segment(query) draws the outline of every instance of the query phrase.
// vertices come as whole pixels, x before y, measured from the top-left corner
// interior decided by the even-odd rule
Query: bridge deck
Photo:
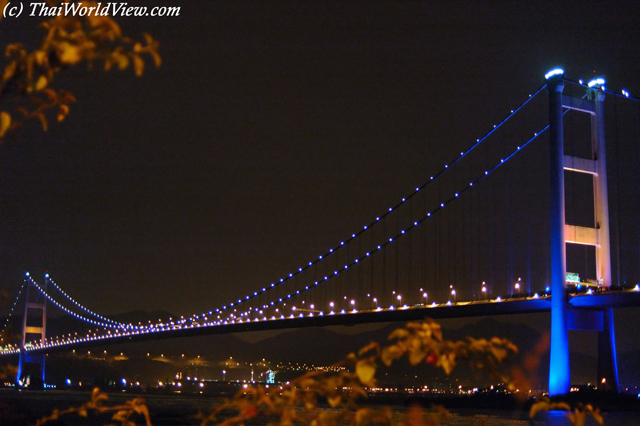
[[[170,338],[269,330],[309,327],[320,327],[336,325],[352,325],[368,323],[422,320],[426,318],[440,319],[532,313],[551,311],[551,296],[545,295],[540,297],[518,297],[499,300],[486,300],[439,305],[420,305],[404,308],[368,310],[355,313],[317,315],[264,321],[255,321],[223,325],[199,326],[183,326],[182,328],[151,332],[100,338],[79,342],[44,348],[34,348],[27,351],[31,354],[65,351],[74,348],[92,347]],[[618,290],[591,294],[567,294],[569,308],[598,310],[607,307],[619,307],[640,306],[640,291]]]

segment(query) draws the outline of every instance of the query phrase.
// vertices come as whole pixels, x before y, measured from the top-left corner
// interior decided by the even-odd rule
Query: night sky
[[[137,309],[169,311],[179,316],[210,310],[265,285],[322,253],[380,214],[475,141],[544,83],[544,73],[561,65],[570,79],[605,76],[609,87],[640,95],[640,3],[633,1],[587,2],[498,2],[444,1],[435,2],[325,1],[177,1],[152,4],[182,7],[180,17],[120,19],[125,32],[138,38],[146,30],[161,42],[162,67],[154,69],[150,63],[142,79],[128,72],[71,70],[57,79],[57,86],[71,91],[78,98],[67,120],[44,133],[33,124],[11,134],[0,148],[0,286],[15,295],[26,269],[38,280],[47,269],[55,281],[80,302],[100,313],[111,314]],[[630,236],[622,279],[639,280],[638,235],[638,125],[640,106],[607,99],[619,108],[617,148],[620,203],[625,235]],[[0,42],[27,40],[38,32],[36,18],[0,22]],[[534,157],[527,163],[533,167],[547,159]],[[544,102],[535,115],[545,117]]]

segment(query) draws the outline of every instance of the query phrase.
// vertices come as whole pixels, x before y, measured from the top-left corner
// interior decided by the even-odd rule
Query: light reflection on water
[[[168,396],[160,395],[109,394],[109,402],[114,404],[121,403],[134,397],[141,396],[145,398],[148,404],[154,426],[185,425],[200,425],[195,416],[199,407],[207,413],[217,398],[172,395]],[[571,425],[566,413],[557,411],[546,413],[539,413],[534,420],[529,420],[526,411],[463,409],[451,409],[451,415],[448,420],[443,422],[443,426],[565,426]],[[77,406],[89,400],[89,394],[85,392],[38,391],[24,392],[1,390],[0,395],[0,401],[4,400],[8,403],[26,403],[35,414],[41,416],[50,414],[54,408],[66,408],[70,406]],[[640,426],[640,413],[631,411],[607,412],[603,414],[605,426]],[[408,411],[408,407],[392,407],[395,420],[400,420]],[[596,422],[589,418],[585,426],[595,426]],[[0,424],[4,425],[0,409]],[[73,425],[76,418],[65,424]],[[333,410],[329,408],[320,408],[317,410]],[[381,406],[374,406],[371,408],[381,408]]]
[[[530,420],[528,416],[528,412],[522,411],[496,410],[475,410],[469,409],[457,410],[453,409],[448,420],[441,422],[442,426],[572,426],[566,412],[560,411],[554,411],[538,413],[534,419]],[[603,412],[604,426],[640,426],[640,413],[632,411],[621,411],[617,412]],[[394,416],[397,421],[407,413],[407,409],[396,407],[394,410]],[[595,426],[599,424],[590,417],[588,417],[585,426]]]
[[[480,414],[470,411],[461,413],[455,413],[446,421],[441,426],[572,426],[566,412],[560,411],[552,411],[545,413],[540,413],[532,420],[528,419],[527,413],[521,412],[497,411],[487,412]],[[615,412],[603,413],[604,425],[609,426],[640,426],[640,413],[629,411],[624,411],[620,412]],[[589,416],[585,426],[594,426],[598,423]]]

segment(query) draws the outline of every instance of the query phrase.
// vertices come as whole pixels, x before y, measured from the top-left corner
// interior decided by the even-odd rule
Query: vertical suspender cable
[[[407,291],[413,290],[414,288],[412,281],[412,255],[413,255],[412,251],[412,247],[413,233],[408,236],[408,241],[407,243],[408,247],[407,251],[408,251],[407,277]],[[412,209],[413,211],[413,199],[409,205],[409,219],[413,219]]]
[[[395,258],[396,256],[395,263],[395,289],[396,293],[399,293],[398,283],[399,277],[399,248],[401,240],[395,240]],[[400,221],[400,216],[399,212],[396,212],[396,230],[395,235],[398,235],[400,227],[399,225]]]
[[[387,299],[386,294],[386,255],[387,251],[386,250],[382,250],[383,269],[382,278],[383,279],[382,284],[382,300],[386,300]],[[383,241],[385,241],[387,237],[386,230],[386,218],[384,218],[383,221]]]

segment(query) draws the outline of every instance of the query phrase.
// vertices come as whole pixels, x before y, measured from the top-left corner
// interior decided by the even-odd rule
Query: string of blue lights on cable
[[[450,167],[446,163],[443,169],[442,169],[428,181],[407,197],[402,199],[396,206],[392,207],[368,226],[354,234],[348,239],[331,249],[324,255],[319,256],[315,261],[309,262],[307,266],[299,268],[297,272],[289,273],[288,277],[280,278],[279,283],[272,283],[270,287],[272,288],[284,283],[328,256],[373,226],[414,196],[422,189],[439,177]],[[541,87],[523,103],[517,108],[500,123],[482,138],[477,140],[475,144],[465,152],[462,153],[451,165],[455,164],[485,140],[546,87],[546,84]],[[637,100],[630,96],[629,92],[623,89],[620,95],[616,92],[606,89],[604,85],[605,81],[601,78],[594,79],[585,85],[581,80],[578,82],[567,80],[562,77],[564,81],[577,84],[587,88],[594,88],[618,96],[634,100]],[[268,287],[261,290],[250,295],[246,295],[244,299],[238,299],[237,303],[233,302],[229,304],[229,307],[237,306],[258,296],[268,291]],[[555,69],[545,75],[545,79],[558,75],[564,75],[563,69]],[[221,308],[215,309],[216,313],[227,310],[226,305]],[[198,320],[199,316],[195,315],[188,319],[192,321]],[[545,128],[536,134],[544,132],[547,129]],[[209,311],[208,315],[212,315],[214,311]],[[282,303],[282,297],[278,300]],[[204,317],[207,313],[202,313]]]
[[[505,159],[504,159],[493,168],[487,171],[475,181],[471,182],[469,186],[464,188],[453,197],[443,203],[437,208],[405,230],[396,236],[391,238],[383,244],[379,245],[378,248],[367,254],[367,256],[377,251],[382,249],[399,238],[406,232],[413,228],[436,212],[441,209],[454,200],[461,194],[468,190],[473,184],[478,182],[483,179],[507,161],[521,149],[535,139],[540,134],[547,130],[548,126],[538,132],[537,132],[533,138],[525,143],[522,147],[520,147]],[[325,277],[325,282],[338,275],[365,257],[361,258],[356,258],[351,264],[347,265],[342,269],[338,271],[335,271],[334,275]],[[305,290],[297,291],[296,294],[297,295],[309,289],[308,285]],[[254,308],[250,308],[245,314],[249,314]],[[285,298],[290,298],[294,295],[290,294]],[[231,317],[235,317],[235,315],[231,313]],[[269,304],[274,305],[273,301]],[[317,281],[315,285],[320,284]],[[211,323],[208,325],[212,325],[216,323]],[[280,302],[284,299],[280,298]],[[224,321],[225,325],[228,321]],[[230,321],[235,322],[235,319]],[[257,308],[256,312],[260,310]],[[207,314],[203,314],[204,317]],[[212,312],[209,313],[211,316]],[[240,316],[242,316],[241,312]]]
[[[266,303],[274,307],[276,303],[282,303],[286,299],[290,299],[312,289],[321,283],[329,281],[365,259],[380,251],[384,250],[387,246],[395,242],[409,231],[416,227],[439,211],[443,209],[449,204],[459,198],[459,196],[472,188],[476,184],[484,179],[511,159],[519,152],[546,131],[549,127],[549,124],[539,131],[535,133],[533,137],[520,146],[506,157],[502,159],[493,167],[487,170],[481,175],[445,201],[443,201],[434,209],[421,218],[413,222],[413,224],[402,230],[397,234],[378,245],[372,250],[346,264],[342,268],[335,270],[333,274],[328,275],[319,281],[315,281],[312,286],[305,286],[304,289],[298,290],[281,298]],[[226,317],[228,321],[237,315],[231,313],[231,317]],[[280,319],[285,319],[286,315],[280,315]],[[304,314],[298,314],[299,317]],[[392,305],[389,309],[393,309]],[[342,313],[346,313],[343,309]],[[568,110],[563,113],[568,113]],[[246,311],[245,314],[251,311]]]
[[[289,294],[285,297],[279,299],[279,303],[285,299],[289,299],[294,296],[298,295],[307,291],[323,282],[329,281],[364,259],[377,252],[385,249],[389,245],[398,240],[412,229],[416,227],[452,202],[454,201],[476,184],[492,173],[512,158],[515,154],[528,145],[539,136],[547,130],[550,126],[545,126],[543,129],[535,133],[533,137],[506,157],[502,159],[492,168],[485,171],[483,175],[481,175],[445,201],[440,203],[438,207],[432,210],[424,216],[407,227],[394,236],[387,239],[385,236],[385,241],[369,252],[356,258],[350,263],[345,264],[343,268],[335,270],[334,274],[325,276],[323,280],[317,281],[311,286],[307,286],[302,290],[297,290],[294,295],[293,293]],[[116,335],[112,336],[110,330],[108,337],[107,335],[90,337],[75,339],[72,341],[84,341],[100,339],[112,337],[125,336],[135,334],[140,334],[161,331],[167,331],[171,330],[182,329],[183,327],[175,325],[171,321],[171,328],[168,324],[152,325],[149,327],[140,327],[140,331],[130,332],[124,332],[120,333],[119,329]],[[599,89],[607,93],[618,96],[622,96],[604,88],[604,80],[595,79],[595,84],[591,82],[586,86],[580,82],[578,83],[584,87]],[[229,318],[225,320],[215,321],[204,324],[202,326],[213,326],[225,324],[234,324],[237,322],[243,323],[243,320],[236,321],[237,316],[231,313]],[[67,312],[79,318],[79,316],[69,311],[65,308],[61,306],[56,302],[34,282],[29,278],[35,287],[44,295],[55,304]],[[302,271],[308,267],[300,269],[296,274],[289,274],[288,278],[281,279],[280,283],[288,280]],[[623,97],[633,100],[638,101],[638,99],[631,97],[628,93],[623,90]],[[399,204],[385,213],[384,217],[389,214],[399,206],[406,201],[403,198],[403,202]],[[64,339],[61,344],[58,337],[56,343],[52,343],[47,345],[54,346],[65,344]],[[359,235],[367,229],[366,227],[357,234],[355,234],[347,242]],[[88,322],[97,325],[105,326],[104,324],[90,320]],[[195,326],[201,326],[200,324],[192,324],[184,328],[191,328]],[[251,307],[245,314],[249,314],[255,308]],[[322,259],[322,255],[318,260],[309,264],[310,266]],[[272,300],[271,302],[266,302],[272,306],[277,302],[273,301]],[[336,250],[343,246],[344,242],[337,246]],[[375,225],[381,218],[377,218],[375,222],[371,226]],[[421,187],[416,189],[416,192],[426,186],[426,184]],[[20,293],[14,304],[14,308],[17,303],[17,299],[20,297]],[[71,343],[72,339],[68,338],[66,342]],[[565,110],[562,115],[567,114],[569,110]],[[280,319],[284,319],[285,315],[280,315]],[[537,95],[545,86],[544,86],[535,94]],[[253,297],[257,296],[259,292],[255,292]],[[259,318],[255,318],[253,321],[259,321]],[[247,317],[246,322],[252,321],[248,318]],[[260,311],[257,307],[254,312]],[[247,300],[251,299],[248,295],[246,299]],[[242,304],[242,299],[237,301]],[[568,80],[564,80],[572,83],[576,83]],[[205,318],[207,314],[203,314],[203,318]],[[640,291],[640,289],[633,289],[636,291]],[[495,131],[494,129],[487,136]],[[329,254],[334,252],[331,249]],[[297,316],[304,316],[301,313]],[[243,313],[240,313],[240,317],[242,317]],[[293,318],[293,314],[288,317]],[[262,320],[267,320],[267,318],[262,318]],[[529,97],[532,98],[536,96],[534,95]],[[209,315],[213,314],[210,310]],[[500,126],[494,126],[495,129]],[[179,322],[183,324],[184,320]],[[8,352],[2,351],[3,354]],[[461,157],[460,157],[455,161],[458,161]],[[393,309],[392,305],[389,309]],[[344,309],[341,313],[345,313]],[[444,170],[438,173],[441,174]],[[295,307],[292,308],[295,312]],[[308,314],[313,316],[313,313]],[[25,284],[23,282],[23,289]],[[264,288],[262,292],[266,291]],[[414,193],[410,197],[416,194]],[[272,319],[276,319],[274,316]]]
[[[198,323],[185,326],[173,322],[165,324],[163,323],[157,324],[153,324],[149,326],[136,326],[132,328],[127,327],[127,329],[117,328],[113,335],[111,330],[96,330],[93,335],[88,334],[84,337],[59,337],[59,336],[47,338],[44,342],[40,342],[33,344],[32,350],[46,349],[68,345],[116,338],[126,338],[138,335],[143,335],[155,333],[160,333],[170,331],[190,329],[206,326],[214,326],[219,325],[212,322],[202,325]],[[11,350],[1,350],[0,353],[4,355],[19,352],[18,348]],[[97,333],[106,331],[106,334],[99,334]]]
[[[126,325],[110,319],[96,313],[85,307],[81,304],[68,295],[65,291],[63,291],[61,287],[57,285],[47,272],[45,275],[45,279],[54,286],[56,290],[58,290],[61,294],[75,305],[80,309],[89,314],[93,316],[109,323],[123,327],[126,327]]]
[[[121,326],[116,325],[93,320],[85,317],[74,312],[65,307],[59,303],[54,299],[40,286],[29,276],[27,276],[27,279],[31,285],[32,285],[44,296],[52,303],[57,307],[62,310],[66,313],[76,318],[88,323],[99,326],[107,328],[120,328]]]
[[[8,325],[19,299],[22,294],[23,291],[26,284],[26,279],[25,279],[14,301],[12,305],[9,313],[7,317],[3,326],[2,331],[0,331],[0,339],[1,337],[4,341],[4,334],[6,330],[7,325]]]
[[[354,259],[354,261],[346,265],[342,269],[335,271],[333,275],[325,276],[323,281],[327,281],[345,271],[350,267],[358,263],[362,260],[378,251],[382,250],[387,246],[402,236],[411,229],[417,226],[422,222],[438,211],[442,209],[472,187],[475,184],[482,180],[505,163],[523,148],[530,144],[534,140],[548,129],[549,124],[542,129],[534,134],[534,136],[524,144],[518,148],[508,156],[495,165],[492,169],[485,171],[485,173],[472,182],[448,200],[441,203],[439,207],[432,211],[409,227],[382,244],[378,245],[376,249],[366,253],[366,255],[362,257]],[[308,285],[304,290],[299,290],[294,294],[290,294],[283,298],[279,298],[277,302],[275,301],[267,302],[272,306],[279,302],[283,302],[283,299],[289,299],[311,289]],[[564,116],[571,110],[567,109],[563,113]],[[249,314],[252,309],[244,312],[245,315]],[[317,286],[320,282],[316,281],[313,286]],[[281,319],[286,318],[282,314]],[[231,314],[231,318],[236,316]],[[593,87],[594,85],[588,86]]]
[[[310,261],[304,267],[299,267],[297,271],[291,272],[270,285],[242,298],[214,310],[197,315],[190,316],[189,320],[193,321],[197,320],[200,316],[205,316],[224,311],[229,307],[236,306],[259,296],[295,277],[317,263],[333,254],[350,242],[372,228],[397,209],[419,193],[423,189],[443,175],[450,167],[456,164],[474,150],[523,108],[543,90],[547,87],[545,83],[516,108],[511,110],[509,114],[498,124],[494,125],[492,129],[481,138],[477,139],[470,148],[460,154],[455,160],[450,163],[445,164],[443,168],[431,177],[428,181],[417,187],[412,193],[405,197],[397,204],[391,207],[383,214],[377,217],[368,225],[363,226],[359,231],[352,233],[350,237],[342,241],[314,260]]]
[[[344,266],[344,268],[335,271],[333,275],[324,276],[324,280],[314,282],[313,288],[321,282],[330,280],[334,277],[345,271],[371,255],[381,250],[404,235],[408,231],[414,228],[453,201],[473,186],[485,178],[505,163],[523,148],[530,144],[534,140],[546,131],[549,127],[549,124],[539,131],[535,133],[533,137],[521,146],[520,146],[508,156],[503,159],[492,168],[488,170],[483,174],[449,199],[443,202],[436,208],[407,228],[401,231],[400,233],[381,244],[375,249],[363,256],[355,259],[351,263]],[[283,298],[279,298],[277,302],[275,300],[267,303],[273,306],[277,303],[281,303],[285,298],[286,300],[312,289],[307,285],[304,290],[299,290],[294,294],[290,294]],[[563,116],[571,111],[568,109],[563,112]],[[250,313],[250,310],[243,313],[246,315]],[[284,320],[284,314],[279,317]],[[345,313],[344,309],[341,313]],[[232,314],[231,317],[236,316]]]
[[[597,88],[602,91],[608,94],[618,97],[635,101],[640,103],[640,98],[635,97],[630,94],[630,92],[623,88],[618,91],[612,90],[605,87],[606,81],[602,78],[598,78],[591,80],[587,83],[582,80],[575,81],[564,78],[563,77],[563,81],[577,85],[586,88]]]
[[[392,243],[396,239],[400,237],[408,231],[419,224],[457,198],[461,194],[467,191],[475,183],[479,182],[515,155],[521,149],[527,145],[548,129],[546,125],[543,129],[535,133],[533,138],[532,138],[512,153],[505,159],[502,159],[498,164],[474,181],[469,185],[448,200],[440,204],[440,206],[421,219],[417,221],[411,226],[382,244],[378,245],[377,248],[365,255],[367,257],[376,252],[384,249],[387,245]],[[350,264],[345,265],[344,268],[335,271],[333,275],[323,277],[325,282],[345,271],[351,266],[356,264],[365,258],[364,256],[360,258],[357,258]],[[290,299],[291,297],[296,296],[310,289],[307,285],[304,290],[298,290],[293,294],[289,294],[283,298],[279,298],[277,301],[273,300],[269,302],[265,306],[269,305],[273,306],[278,302],[282,303],[284,299]],[[241,316],[249,314],[253,308],[250,309],[239,315]],[[237,315],[231,313],[229,318],[233,318]],[[320,282],[316,281],[313,286],[317,286]],[[570,110],[566,110],[563,114],[565,114]],[[227,309],[223,306],[223,310]],[[213,314],[209,311],[209,315]],[[243,301],[239,300],[240,304]],[[231,303],[230,307],[234,305]],[[218,309],[216,313],[220,312]],[[245,299],[248,300],[249,296]]]

